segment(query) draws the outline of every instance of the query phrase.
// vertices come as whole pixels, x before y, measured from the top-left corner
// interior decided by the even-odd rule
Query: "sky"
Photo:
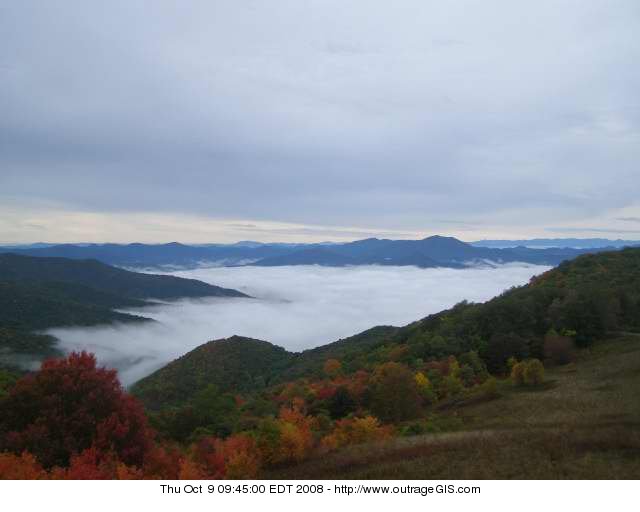
[[[416,238],[438,233],[470,240],[485,238],[570,237],[640,238],[640,3],[636,0],[542,0],[535,2],[457,0],[449,2],[422,0],[304,0],[77,1],[51,2],[25,0],[0,3],[0,243],[51,242],[194,242],[351,240],[365,237]]]
[[[514,285],[526,284],[533,275],[546,271],[549,267],[515,264],[492,268],[446,269],[435,268],[364,266],[344,268],[318,267],[253,267],[213,268],[176,272],[178,276],[199,279],[213,284],[240,289],[256,299],[219,298],[181,301],[131,311],[158,320],[154,324],[67,328],[58,328],[50,331],[60,340],[60,346],[67,351],[88,350],[96,354],[100,363],[118,369],[120,379],[128,385],[209,340],[238,335],[266,340],[292,351],[300,351],[353,335],[377,325],[403,325],[451,306],[464,299],[477,302],[487,300]]]

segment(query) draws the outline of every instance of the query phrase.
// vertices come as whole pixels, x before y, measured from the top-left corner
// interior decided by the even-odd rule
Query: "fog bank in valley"
[[[68,328],[49,331],[61,340],[62,348],[66,350],[88,350],[96,354],[101,364],[118,368],[123,384],[130,384],[206,341],[236,334],[266,340],[294,351],[304,350],[355,334],[376,325],[403,325],[451,306],[464,299],[471,301],[484,301],[498,294],[510,286],[524,284],[533,276],[544,271],[546,267],[527,265],[508,265],[497,268],[447,269],[421,269],[414,267],[384,267],[378,266],[335,268],[309,266],[263,268],[259,267],[213,268],[174,272],[174,275],[198,279],[217,285],[238,289],[255,297],[255,299],[222,299],[185,300],[126,311],[152,318],[158,322],[141,325],[126,325],[91,328]]]

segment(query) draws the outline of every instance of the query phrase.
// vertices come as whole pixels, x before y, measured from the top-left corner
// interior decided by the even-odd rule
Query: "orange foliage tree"
[[[326,375],[333,378],[340,374],[342,369],[342,365],[340,361],[336,359],[329,359],[324,362],[323,369]]]

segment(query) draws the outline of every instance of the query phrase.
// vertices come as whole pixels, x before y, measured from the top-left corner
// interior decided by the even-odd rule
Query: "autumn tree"
[[[343,419],[336,422],[335,427],[332,432],[323,438],[320,445],[326,450],[332,450],[346,445],[363,443],[380,440],[387,438],[392,434],[392,427],[387,427],[381,426],[377,418],[370,416],[359,418],[355,418]]]
[[[99,451],[113,453],[120,461],[130,465],[141,465],[151,445],[151,436],[141,404],[131,396],[124,392],[117,378],[115,371],[97,367],[95,357],[89,353],[73,353],[65,358],[45,361],[39,371],[24,377],[15,384],[0,404],[0,449],[17,454],[28,451],[46,468],[54,466],[68,467],[72,457],[92,447]]]
[[[422,372],[417,372],[414,377],[417,388],[420,395],[424,402],[428,404],[432,404],[437,401],[437,397],[432,384],[427,376]]]
[[[516,362],[512,364],[510,377],[514,385],[518,386],[522,386],[524,383],[524,373],[526,365],[524,362]]]
[[[537,386],[541,384],[544,380],[544,367],[541,361],[537,359],[531,359],[526,363],[523,376],[524,378],[524,383],[529,386]]]
[[[342,369],[342,365],[340,361],[336,359],[329,359],[324,362],[323,369],[325,374],[331,378],[333,378],[340,374]]]
[[[405,365],[395,362],[388,362],[378,367],[375,372],[373,378],[371,409],[382,421],[396,422],[413,418],[418,415],[420,408],[420,397],[414,375]]]
[[[256,431],[256,446],[260,453],[262,461],[268,465],[272,465],[302,461],[309,453],[313,444],[313,435],[312,430],[313,418],[305,414],[295,402],[292,407],[282,407],[277,419],[268,418],[262,421]]]
[[[11,453],[0,453],[0,480],[30,480],[43,479],[48,476],[46,472],[33,455],[27,452],[23,452],[22,454],[18,455]]]

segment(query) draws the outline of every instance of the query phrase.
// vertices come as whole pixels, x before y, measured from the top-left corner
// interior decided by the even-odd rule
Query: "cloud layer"
[[[89,350],[96,353],[101,363],[118,368],[123,382],[129,384],[206,341],[236,334],[266,340],[294,351],[310,348],[355,334],[376,325],[403,325],[453,305],[461,300],[485,301],[511,286],[526,283],[530,277],[543,271],[547,267],[508,265],[489,269],[419,269],[415,267],[362,267],[340,268],[314,267],[250,267],[205,269],[177,272],[179,276],[199,279],[222,286],[233,287],[258,298],[254,300],[228,299],[190,300],[133,311],[158,320],[156,325],[91,328],[55,329],[50,331],[60,339],[65,350]]]

